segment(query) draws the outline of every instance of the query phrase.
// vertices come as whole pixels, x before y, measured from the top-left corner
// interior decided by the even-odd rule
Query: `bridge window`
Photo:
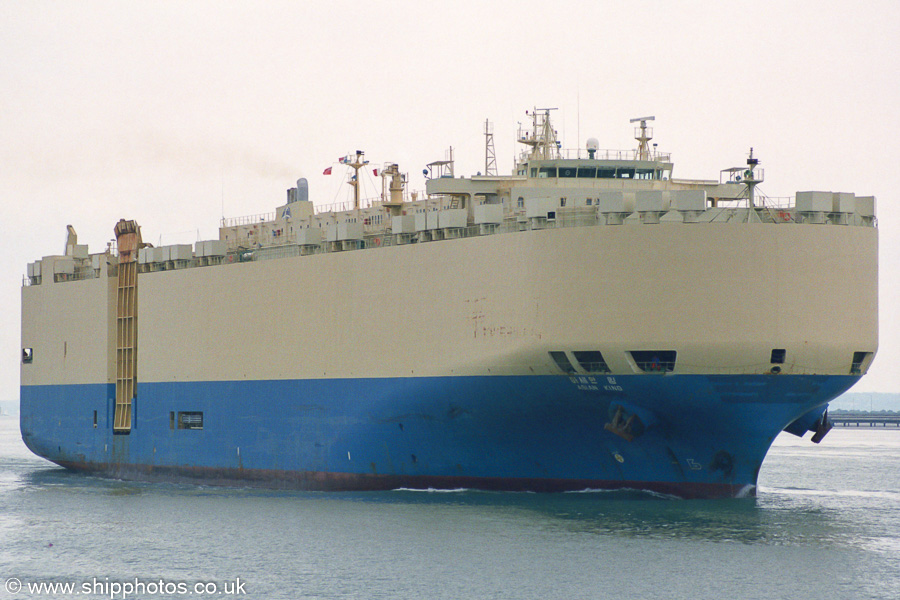
[[[557,169],[554,167],[542,167],[539,171],[539,178],[555,178],[557,175]]]
[[[597,170],[596,167],[579,167],[577,171],[577,178],[595,178]]]
[[[635,178],[635,169],[631,168],[620,168],[617,172],[617,178],[624,178],[631,179]]]
[[[616,168],[599,168],[597,173],[598,178],[615,178],[616,174]]]
[[[672,350],[650,350],[648,351],[631,351],[630,354],[632,359],[639,370],[649,373],[654,373],[673,372],[676,361],[676,351]]]
[[[600,351],[574,351],[573,354],[575,358],[585,371],[591,373],[609,373],[611,372]]]
[[[559,177],[566,178],[572,178],[576,177],[577,169],[573,167],[565,167],[559,169]]]
[[[560,351],[551,351],[549,354],[557,366],[564,372],[568,374],[575,374],[575,369],[564,352]]]
[[[519,208],[523,208],[524,206],[524,198],[522,197],[518,197],[517,202],[517,207]]]
[[[786,357],[786,349],[772,349],[771,354],[771,358],[770,362],[773,364],[784,364]]]

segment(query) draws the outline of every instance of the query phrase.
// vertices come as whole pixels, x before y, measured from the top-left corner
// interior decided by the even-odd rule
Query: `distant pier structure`
[[[866,412],[829,412],[829,418],[835,427],[860,428],[872,427],[887,428],[892,428],[900,430],[900,414],[889,415]]]

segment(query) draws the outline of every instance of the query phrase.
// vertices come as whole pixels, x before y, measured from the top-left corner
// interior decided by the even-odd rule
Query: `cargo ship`
[[[361,150],[342,157],[326,170],[345,171],[353,196],[342,205],[316,206],[302,178],[272,213],[221,220],[218,239],[158,247],[144,243],[137,222],[121,219],[114,227],[116,243],[92,254],[70,225],[63,254],[45,256],[28,265],[22,291],[21,433],[30,451],[68,469],[117,478],[311,490],[467,489],[517,491],[643,490],[685,498],[754,497],[760,467],[773,440],[782,430],[820,442],[830,428],[826,405],[865,375],[877,351],[877,226],[875,198],[850,192],[800,191],[785,199],[763,195],[764,170],[751,150],[745,164],[720,171],[718,179],[676,179],[670,155],[651,145],[653,116],[633,119],[636,148],[603,151],[595,138],[575,150],[564,149],[552,124],[553,109],[534,109],[516,137],[523,144],[511,174],[498,176],[491,123],[485,123],[485,173],[457,177],[452,151],[426,168],[426,191],[413,193],[398,163],[371,165]],[[383,192],[363,199],[361,180],[371,173]]]

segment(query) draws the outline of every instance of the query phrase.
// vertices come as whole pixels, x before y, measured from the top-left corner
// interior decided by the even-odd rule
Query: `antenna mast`
[[[485,175],[490,176],[497,176],[497,168],[493,134],[493,124],[486,119],[484,132],[485,138]]]
[[[363,151],[357,149],[355,156],[351,155],[343,158],[340,162],[354,169],[354,174],[351,178],[348,184],[352,186],[354,191],[354,210],[359,210],[360,206],[360,191],[359,170],[363,167],[369,164],[369,161],[365,160]]]
[[[749,205],[751,209],[755,208],[755,187],[765,179],[761,168],[758,173],[755,170],[759,163],[759,159],[753,157],[753,149],[751,146],[749,156],[747,160],[747,169],[744,173],[743,181],[747,186]]]
[[[530,113],[526,112],[532,119],[532,130],[530,134],[520,129],[518,137],[518,141],[532,148],[527,158],[533,160],[551,160],[560,156],[559,143],[556,136],[556,132],[552,127],[550,116],[550,111],[557,108],[535,109]]]
[[[755,199],[755,187],[764,180],[764,169],[759,168],[760,161],[753,156],[753,148],[751,147],[749,156],[746,162],[747,167],[733,167],[722,171],[722,175],[720,181],[730,184],[741,184],[746,185],[746,189],[741,191],[741,197],[745,194],[748,199],[748,204],[750,209],[756,208]]]

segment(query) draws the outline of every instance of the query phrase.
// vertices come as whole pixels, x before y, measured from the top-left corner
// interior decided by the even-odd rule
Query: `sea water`
[[[17,417],[0,417],[0,598],[141,598],[208,597],[224,598],[495,599],[826,599],[900,598],[900,430],[835,429],[820,446],[785,434],[778,438],[761,472],[758,498],[737,500],[676,500],[634,492],[595,492],[548,494],[405,490],[373,493],[311,493],[126,482],[69,473],[29,453],[20,440]]]

